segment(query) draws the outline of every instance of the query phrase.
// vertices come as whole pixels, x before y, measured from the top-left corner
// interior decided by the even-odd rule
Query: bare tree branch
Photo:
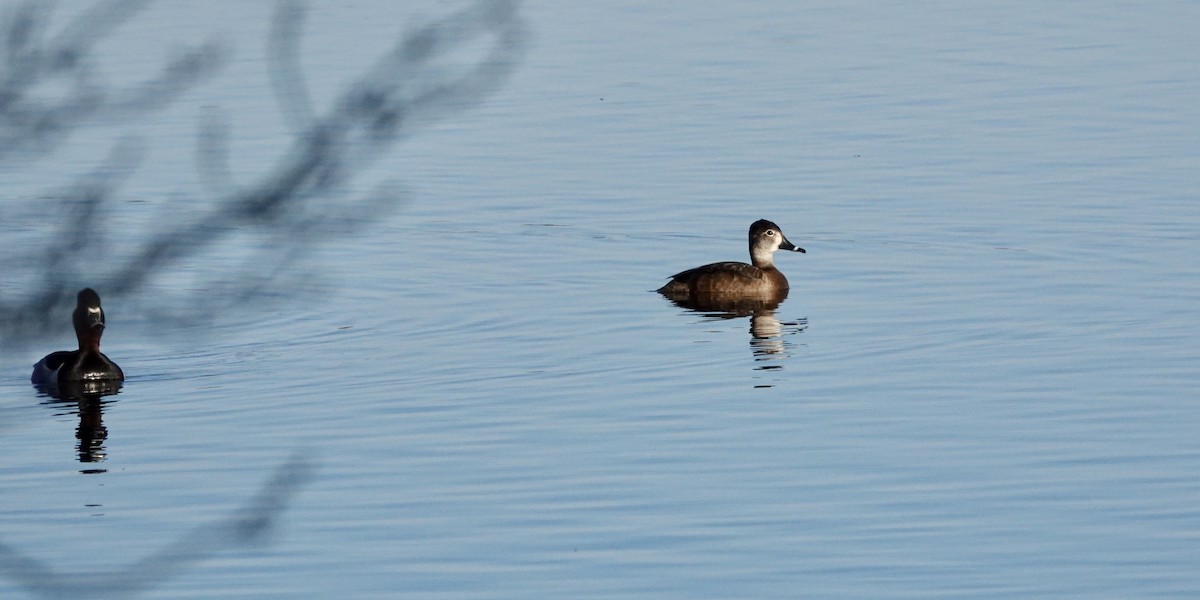
[[[305,12],[304,6],[297,2],[286,0],[277,3],[277,9],[273,21],[268,47],[268,58],[274,63],[270,71],[271,81],[277,102],[293,130],[297,132],[302,131],[315,120],[315,115],[305,82],[299,58],[299,43]]]
[[[66,183],[53,192],[24,198],[0,194],[4,218],[51,218],[54,225],[32,243],[8,251],[15,258],[0,286],[0,343],[9,349],[62,328],[79,287],[97,287],[112,307],[123,299],[140,305],[140,312],[163,323],[212,313],[220,302],[243,305],[262,300],[264,290],[299,289],[300,263],[316,237],[346,235],[399,205],[404,197],[397,184],[386,183],[364,197],[351,199],[347,182],[396,143],[434,119],[450,116],[485,99],[506,81],[522,57],[526,33],[513,1],[481,0],[460,11],[413,29],[372,65],[323,113],[312,105],[299,58],[303,10],[295,2],[284,2],[276,12],[268,47],[273,93],[294,134],[280,144],[288,150],[277,164],[243,185],[234,180],[228,166],[230,130],[217,108],[203,114],[196,138],[196,163],[201,182],[216,194],[212,200],[193,202],[202,208],[158,222],[152,231],[112,227],[109,216],[125,182],[141,165],[142,146],[130,140],[96,152],[108,158],[90,173],[62,175]],[[100,0],[53,34],[48,6],[36,1],[23,2],[0,17],[0,161],[35,161],[63,145],[73,132],[85,127],[135,119],[175,103],[183,92],[200,86],[222,66],[223,50],[211,42],[187,49],[144,82],[124,88],[107,85],[98,74],[95,47],[146,8],[145,0]],[[204,527],[118,572],[80,575],[59,572],[0,542],[0,574],[35,594],[46,598],[125,597],[144,591],[219,550],[260,540],[310,477],[311,464],[298,458],[281,468],[250,505],[238,514]],[[227,265],[203,295],[182,291],[168,299],[151,285],[212,252],[235,250],[252,255],[239,264]],[[446,64],[482,47],[482,55],[452,69]],[[105,235],[120,230],[119,239]]]
[[[19,151],[35,156],[56,148],[74,130],[101,120],[128,117],[163,108],[176,99],[179,93],[194,86],[201,80],[214,73],[222,62],[217,46],[211,43],[187,50],[166,65],[158,76],[129,89],[109,89],[99,83],[91,61],[93,47],[142,10],[147,3],[142,0],[111,0],[96,4],[74,19],[58,35],[48,38],[46,31],[51,13],[43,3],[27,2],[13,10],[2,33],[4,54],[0,67],[0,161]],[[69,90],[58,97],[50,97],[36,92],[57,81]]]
[[[22,553],[13,547],[0,543],[0,575],[41,598],[125,598],[141,593],[164,582],[190,566],[213,555],[223,549],[246,546],[264,541],[301,488],[313,478],[314,465],[298,454],[280,467],[246,506],[221,520],[199,526],[166,546],[129,566],[112,572],[91,573],[57,570]]]
[[[120,184],[111,173],[133,171],[135,151],[124,147],[113,152],[112,163],[78,181],[73,187],[49,198],[65,225],[30,255],[36,260],[26,267],[40,283],[28,289],[0,294],[0,341],[19,342],[62,325],[52,318],[69,305],[76,289],[88,285],[104,291],[106,299],[134,298],[159,277],[187,261],[230,242],[237,235],[274,236],[281,241],[271,257],[255,256],[255,263],[227,270],[253,289],[263,289],[264,279],[244,276],[255,270],[283,275],[311,246],[311,239],[297,234],[323,220],[337,221],[342,232],[350,229],[349,215],[360,215],[362,223],[396,206],[401,196],[390,192],[362,202],[345,199],[347,182],[401,139],[434,120],[444,118],[481,101],[505,81],[521,59],[526,33],[513,1],[481,1],[412,30],[364,72],[322,115],[313,111],[298,56],[303,10],[294,2],[283,2],[276,12],[268,47],[275,100],[296,131],[289,150],[274,168],[245,185],[233,181],[228,168],[228,129],[216,108],[204,113],[197,137],[197,169],[204,184],[220,194],[199,214],[136,236],[122,238],[122,252],[113,251],[104,237],[109,204],[113,203]],[[111,0],[101,3],[46,42],[46,17],[29,2],[12,13],[0,44],[7,60],[0,70],[0,161],[13,148],[53,148],[71,129],[137,111],[161,108],[178,92],[198,85],[215,69],[220,53],[211,44],[192,49],[166,66],[162,75],[132,89],[110,90],[94,80],[91,47],[144,8],[145,1]],[[62,77],[77,82],[71,93],[48,105],[26,97],[36,83]],[[145,305],[145,314],[199,314],[214,301],[208,298],[172,298],[173,307]],[[443,63],[468,49],[478,52],[483,51],[471,64],[453,69]],[[209,282],[214,286],[227,286],[228,280]],[[239,302],[253,295],[233,294]]]

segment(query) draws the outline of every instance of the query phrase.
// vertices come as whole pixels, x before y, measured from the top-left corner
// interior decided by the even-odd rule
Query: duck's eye
[[[772,230],[767,230],[765,233],[765,235],[770,236],[774,236],[775,234],[776,233]]]

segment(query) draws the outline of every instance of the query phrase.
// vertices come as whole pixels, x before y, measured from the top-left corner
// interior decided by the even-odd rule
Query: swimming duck
[[[787,279],[774,265],[773,254],[780,249],[805,253],[805,249],[797,247],[788,240],[776,224],[765,219],[756,221],[750,226],[748,235],[751,264],[736,262],[724,262],[714,263],[683,271],[672,276],[671,281],[656,291],[671,298],[682,298],[704,296],[753,296],[760,297],[785,296],[789,287]]]
[[[100,351],[100,342],[105,326],[105,318],[99,295],[89,287],[78,292],[76,308],[73,313],[73,322],[79,346],[78,350],[52,352],[34,365],[31,381],[36,384],[63,383],[89,381],[124,381],[123,370]]]

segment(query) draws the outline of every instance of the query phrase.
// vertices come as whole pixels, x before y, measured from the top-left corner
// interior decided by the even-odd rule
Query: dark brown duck
[[[672,276],[671,281],[656,291],[671,298],[710,296],[746,296],[765,297],[786,295],[789,285],[786,277],[775,266],[772,255],[780,249],[805,253],[804,249],[791,243],[776,224],[767,220],[758,220],[750,226],[748,238],[751,264],[736,262],[718,262],[683,271]]]
[[[77,303],[72,319],[78,343],[78,350],[52,352],[34,365],[31,381],[36,384],[61,384],[91,381],[124,381],[123,370],[100,351],[100,340],[105,328],[105,317],[98,294],[90,288],[85,288],[77,294]]]

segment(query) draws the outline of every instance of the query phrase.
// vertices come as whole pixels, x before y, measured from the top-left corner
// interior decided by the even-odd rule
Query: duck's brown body
[[[774,295],[785,293],[790,288],[787,279],[773,264],[764,268],[740,262],[720,262],[690,269],[672,276],[672,280],[658,290],[662,294],[671,296],[700,294],[711,295],[729,294],[738,295]]]

